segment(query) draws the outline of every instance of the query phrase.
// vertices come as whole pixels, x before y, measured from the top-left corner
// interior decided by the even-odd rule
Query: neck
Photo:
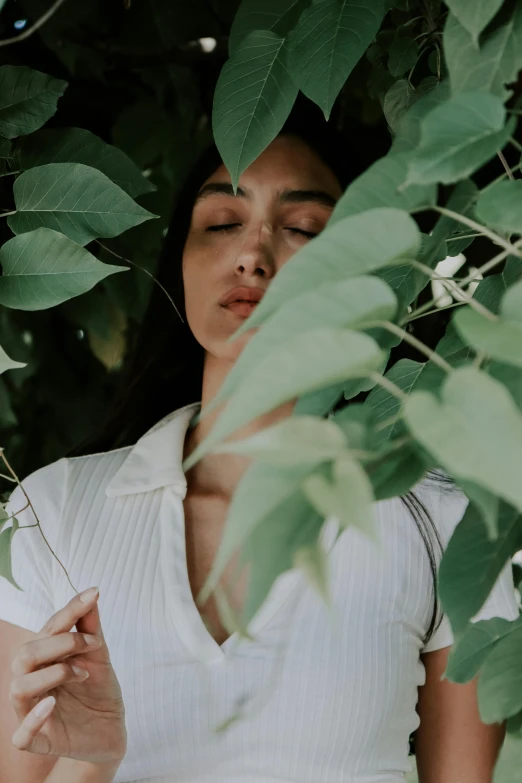
[[[230,498],[244,473],[252,462],[252,458],[234,454],[210,454],[205,455],[196,465],[187,472],[188,491],[219,495]],[[202,390],[202,412],[217,394],[234,363],[232,360],[219,359],[206,353],[204,363]],[[291,415],[297,400],[293,400],[251,421],[246,425],[236,430],[227,440],[240,440],[281,421]],[[227,402],[209,414],[187,433],[184,449],[184,459],[206,438]]]

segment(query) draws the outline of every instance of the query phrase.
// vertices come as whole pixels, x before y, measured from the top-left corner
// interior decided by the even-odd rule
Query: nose
[[[242,236],[242,242],[235,260],[235,269],[236,273],[241,275],[245,273],[254,276],[271,277],[275,272],[275,257],[273,232],[269,225],[263,224],[252,228]]]

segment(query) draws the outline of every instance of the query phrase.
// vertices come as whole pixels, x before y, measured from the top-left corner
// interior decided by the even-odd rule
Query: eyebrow
[[[313,189],[285,189],[279,193],[278,199],[281,204],[298,203],[317,203],[327,207],[335,207],[338,200],[325,191]],[[205,185],[201,188],[196,197],[195,203],[214,194],[236,196],[241,198],[250,199],[251,195],[250,191],[238,186],[236,195],[231,183],[223,182],[213,182]]]

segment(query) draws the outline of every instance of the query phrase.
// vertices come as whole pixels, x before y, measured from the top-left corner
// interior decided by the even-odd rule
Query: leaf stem
[[[517,140],[512,137],[509,140],[510,143],[520,152],[522,152],[522,144],[520,144]]]
[[[453,372],[453,368],[444,359],[418,339],[406,331],[390,321],[376,321],[364,324],[364,328],[381,327],[400,337],[419,351],[425,355],[447,373]]]
[[[515,178],[511,169],[506,159],[501,150],[500,149],[497,153],[497,154],[504,168],[507,175],[510,180],[515,180]]]
[[[373,372],[368,375],[369,378],[373,380],[376,384],[380,386],[386,390],[402,403],[403,403],[407,400],[407,396],[399,387],[384,376],[376,372]]]
[[[182,322],[185,323],[185,322],[171,296],[161,283],[147,270],[130,260],[118,254],[98,240],[96,240],[99,245],[108,252],[117,258],[130,264],[146,274],[161,288],[169,300],[176,312]]]
[[[22,170],[13,170],[11,171],[10,171],[0,174],[0,178],[12,175],[14,175],[18,174],[22,172]]]
[[[462,299],[480,314],[492,321],[498,320],[498,317],[495,315],[470,295],[463,291],[455,281],[450,278],[438,275],[437,272],[420,262],[413,260],[410,262],[414,268],[418,268],[426,274],[432,277],[432,279],[445,281],[445,286],[450,292],[457,290]]]
[[[5,39],[0,39],[0,46],[4,46],[19,42],[26,39],[32,35],[46,23],[58,10],[65,0],[56,0],[52,6],[30,27],[19,35]]]
[[[502,237],[475,221],[461,214],[440,206],[436,205],[431,207],[434,210],[477,231],[490,239],[496,244],[504,248],[518,257],[522,258],[522,253],[516,249],[516,247]]]
[[[0,213],[0,217],[5,217],[16,214],[16,210],[12,211],[9,211]]]
[[[74,591],[78,594],[80,592],[72,585],[67,571],[50,545],[46,538],[37,515],[29,497],[24,487],[18,478],[5,456],[3,447],[0,451],[0,456],[14,479],[20,487],[37,521],[37,525],[44,540],[49,549],[64,571],[68,581]],[[23,527],[33,527],[33,525]],[[23,507],[27,509],[27,506]],[[19,511],[15,513],[21,513]]]

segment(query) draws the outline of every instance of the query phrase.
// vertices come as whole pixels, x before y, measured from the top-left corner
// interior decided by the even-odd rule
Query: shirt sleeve
[[[484,604],[475,616],[471,618],[471,622],[490,619],[494,617],[500,617],[512,621],[519,617],[519,597],[513,581],[511,558],[509,558],[494,584],[490,593]],[[438,496],[432,517],[441,535],[441,539],[445,550],[456,527],[462,518],[468,504],[468,498],[459,490],[450,491],[442,488],[437,494]],[[431,638],[421,649],[421,653],[430,652],[451,645],[454,639],[450,623],[446,614],[442,612],[442,619],[439,626]]]
[[[11,566],[12,576],[21,589],[17,589],[5,576],[0,575],[0,619],[37,633],[55,612],[53,597],[53,575],[56,561],[45,540],[42,531],[52,549],[56,552],[55,542],[58,538],[66,481],[67,459],[63,458],[32,473],[21,482],[35,511],[27,507],[27,500],[20,486],[15,486],[6,505],[8,516],[14,515],[20,526],[11,536]],[[10,520],[2,530],[1,536],[7,535],[14,523]],[[37,517],[40,525],[26,529],[21,528],[37,524]]]

